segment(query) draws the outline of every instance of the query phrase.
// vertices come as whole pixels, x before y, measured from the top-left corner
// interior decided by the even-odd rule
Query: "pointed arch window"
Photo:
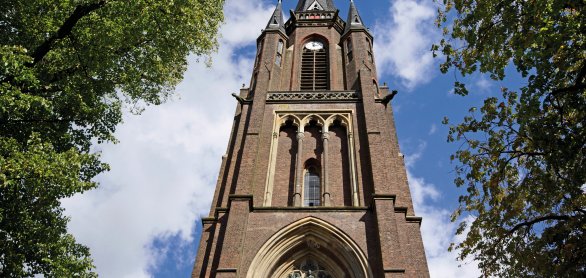
[[[304,206],[312,207],[313,206],[321,206],[321,180],[319,174],[319,170],[316,166],[312,165],[306,168],[304,179]]]
[[[366,38],[367,47],[368,51],[367,50],[368,54],[368,58],[371,63],[375,63],[374,62],[372,50],[372,43],[369,38]]]
[[[301,72],[301,80],[300,89],[312,91],[327,90],[329,89],[329,72],[328,51],[327,44],[326,44],[320,40],[313,39],[304,46],[302,55]]]
[[[350,62],[353,60],[353,47],[351,38],[348,38],[346,42],[347,57],[347,61]]]
[[[261,56],[263,48],[263,41],[259,41],[257,44],[257,54],[255,64],[255,68],[258,67],[258,66],[260,63]]]
[[[257,71],[253,76],[251,83],[251,87],[250,85],[251,90],[249,91],[254,92],[255,92],[257,83],[258,73]]]
[[[277,51],[275,62],[278,66],[280,66],[282,65],[282,61],[283,55],[284,44],[283,40],[279,40],[278,42]]]

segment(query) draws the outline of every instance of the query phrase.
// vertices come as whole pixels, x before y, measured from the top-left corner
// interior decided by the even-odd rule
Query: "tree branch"
[[[86,5],[78,5],[73,12],[64,22],[57,32],[50,37],[46,40],[39,46],[35,50],[32,55],[33,61],[32,65],[34,65],[41,61],[45,56],[51,49],[53,43],[58,40],[66,37],[70,35],[73,29],[79,21],[81,19],[89,14],[94,11],[106,5],[107,0],[100,0],[99,2]]]
[[[544,156],[545,154],[546,153],[538,152],[532,152],[514,151],[502,151],[501,154],[518,154],[521,156]]]
[[[523,227],[528,227],[540,222],[551,220],[556,220],[560,221],[565,220],[569,220],[571,216],[563,215],[548,215],[534,219],[530,221],[520,223],[515,226],[511,229],[507,231],[507,235],[511,235],[512,234],[518,230]]]
[[[579,84],[571,86],[558,89],[553,91],[552,94],[553,95],[555,96],[562,93],[574,91],[584,89],[586,89],[586,84],[582,83],[580,84]]]

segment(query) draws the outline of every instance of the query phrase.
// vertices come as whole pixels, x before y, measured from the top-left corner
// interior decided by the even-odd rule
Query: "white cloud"
[[[117,134],[120,144],[100,146],[104,160],[111,164],[112,171],[99,177],[101,188],[63,201],[67,214],[71,216],[70,230],[80,242],[90,247],[98,271],[102,277],[150,277],[149,270],[156,266],[167,250],[153,250],[153,240],[177,236],[186,243],[192,242],[191,234],[197,217],[208,212],[221,158],[224,153],[231,126],[235,103],[229,94],[237,91],[243,83],[248,83],[253,61],[246,57],[233,58],[240,46],[252,45],[269,18],[273,7],[263,7],[261,1],[228,0],[225,7],[226,23],[222,28],[221,48],[213,58],[212,69],[196,63],[194,56],[184,81],[177,89],[179,99],[157,107],[150,107],[140,116],[127,115]],[[378,40],[376,47],[385,50],[377,52],[381,72],[396,72],[410,88],[429,80],[432,63],[429,49],[434,31],[420,28],[434,19],[433,8],[425,2],[397,0],[391,10],[394,22],[377,26]],[[447,246],[453,239],[454,224],[449,222],[449,212],[429,205],[428,200],[438,200],[442,196],[438,189],[421,178],[415,177],[408,171],[409,178],[418,214],[424,217],[422,230],[432,277],[474,277],[478,273],[472,265],[456,268],[455,254],[447,253]],[[416,153],[406,158],[408,168],[412,168],[426,147],[423,143]]]
[[[424,141],[420,141],[416,148],[414,152],[409,155],[405,157],[404,162],[405,160],[405,164],[408,169],[414,167],[417,160],[419,160],[423,154],[424,151],[427,145],[428,144]]]
[[[474,84],[477,89],[479,93],[490,93],[491,90],[493,86],[494,83],[495,82],[483,75],[479,75],[479,76],[475,82]]]
[[[99,177],[100,188],[64,201],[67,214],[71,216],[70,230],[81,243],[90,247],[99,274],[103,277],[150,277],[149,270],[156,266],[164,254],[164,250],[157,252],[152,245],[153,240],[177,236],[186,242],[192,242],[191,234],[197,217],[208,212],[222,156],[226,148],[236,102],[229,94],[238,91],[242,83],[248,83],[254,57],[235,56],[235,51],[244,46],[255,45],[255,40],[266,23],[274,7],[263,7],[261,2],[251,1],[228,0],[225,7],[226,24],[221,27],[221,48],[213,58],[212,68],[207,68],[193,57],[184,82],[177,87],[178,99],[157,107],[150,107],[140,116],[126,115],[124,124],[119,127],[117,134],[120,144],[100,146],[104,160],[112,165],[112,171]]]
[[[375,43],[376,56],[380,74],[390,74],[399,77],[402,81],[404,86],[411,89],[420,84],[426,83],[431,79],[434,66],[432,54],[430,50],[433,42],[440,36],[439,31],[434,24],[435,14],[435,10],[431,1],[419,0],[393,0],[389,13],[392,20],[378,23],[375,27],[376,38]]]
[[[437,131],[437,126],[434,122],[434,124],[432,124],[428,133],[430,135],[432,135],[436,133]]]
[[[423,239],[430,272],[432,278],[474,277],[480,277],[480,272],[475,261],[464,263],[457,261],[457,253],[446,251],[452,242],[460,242],[464,238],[461,236],[455,236],[456,224],[450,221],[450,213],[452,212],[432,204],[441,199],[441,193],[436,186],[428,182],[424,178],[413,176],[412,169],[416,162],[422,155],[425,148],[425,144],[420,144],[419,148],[412,154],[406,157],[407,173],[414,205],[417,215],[423,217],[421,229]]]

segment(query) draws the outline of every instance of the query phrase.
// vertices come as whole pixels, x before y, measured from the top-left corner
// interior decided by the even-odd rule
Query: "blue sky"
[[[101,188],[63,201],[67,214],[71,217],[70,230],[80,242],[90,247],[99,273],[104,277],[190,277],[200,232],[199,218],[208,214],[221,157],[226,149],[236,103],[230,95],[249,82],[255,51],[255,41],[268,21],[277,1],[226,0],[226,22],[221,30],[220,49],[213,57],[213,65],[209,69],[193,56],[184,80],[177,88],[175,97],[167,103],[156,107],[149,107],[139,116],[127,114],[124,123],[118,127],[117,136],[121,143],[96,146],[97,150],[112,167],[112,171],[99,177]],[[484,98],[497,92],[501,85],[477,74],[466,78],[473,93],[465,98],[449,93],[456,76],[452,73],[443,76],[438,69],[439,59],[433,59],[429,48],[441,35],[434,25],[436,4],[429,0],[354,0],[362,17],[375,36],[375,55],[381,81],[400,92],[393,102],[398,135],[402,151],[406,156],[407,167],[417,215],[424,216],[422,230],[432,277],[464,277],[479,276],[475,262],[468,262],[459,269],[455,254],[446,252],[450,242],[460,240],[453,235],[456,226],[449,222],[449,215],[457,205],[458,190],[453,184],[453,166],[448,158],[459,145],[446,143],[447,127],[440,124],[445,115],[458,122],[472,106],[479,105]],[[349,4],[348,0],[335,0],[344,20]],[[284,0],[285,10],[293,9],[297,0]]]

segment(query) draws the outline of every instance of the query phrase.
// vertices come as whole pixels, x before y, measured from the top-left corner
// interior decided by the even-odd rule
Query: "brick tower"
[[[238,102],[227,152],[223,158],[209,218],[203,218],[203,231],[192,277],[293,278],[324,277],[429,277],[420,231],[421,218],[414,215],[403,158],[399,150],[390,100],[394,96],[387,87],[379,85],[372,48],[373,36],[364,25],[355,5],[351,0],[347,21],[341,18],[332,0],[300,0],[289,20],[285,23],[280,0],[268,24],[258,39],[258,49],[250,86],[234,96]]]

